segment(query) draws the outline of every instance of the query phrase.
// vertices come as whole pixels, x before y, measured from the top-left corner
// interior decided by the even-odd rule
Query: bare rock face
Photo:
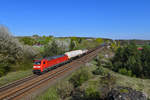
[[[108,94],[108,95],[106,99],[107,100],[147,100],[145,95],[141,92],[131,89],[133,88],[123,87],[119,87],[112,89]]]

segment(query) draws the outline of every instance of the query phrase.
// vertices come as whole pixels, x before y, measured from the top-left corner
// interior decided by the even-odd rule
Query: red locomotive
[[[34,61],[33,72],[35,74],[41,74],[48,71],[53,69],[63,64],[67,63],[73,59],[82,55],[88,52],[86,51],[88,50],[76,50],[74,51],[67,52],[63,55],[60,55],[51,57],[43,58],[45,59],[36,60]]]

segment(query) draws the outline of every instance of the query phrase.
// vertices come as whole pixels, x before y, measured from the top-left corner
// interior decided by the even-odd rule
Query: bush
[[[125,68],[121,68],[120,70],[119,68],[119,73],[124,75],[131,76],[132,76],[132,71],[130,69],[129,71]]]
[[[85,97],[84,95],[85,100],[100,100],[100,92],[98,91],[96,91],[98,90],[92,87],[88,87],[85,91]]]
[[[106,73],[103,68],[104,67],[97,67],[92,73],[95,75],[102,75],[102,76],[106,75]]]
[[[67,81],[66,82],[60,83],[57,87],[57,92],[59,95],[61,99],[65,99],[65,98],[70,96],[73,90],[73,85]]]
[[[90,77],[90,73],[85,69],[83,68],[80,70],[72,76],[69,80],[74,86],[75,87],[81,86],[82,84],[83,83],[89,79]]]
[[[106,98],[107,95],[110,90],[114,87],[115,87],[116,83],[116,77],[115,77],[108,73],[106,76],[100,78],[100,88],[101,94],[101,98],[104,98],[102,99]]]
[[[111,89],[116,83],[116,77],[111,75],[111,74],[108,73],[106,76],[100,78],[100,84],[106,86],[110,91]]]
[[[102,55],[98,55],[94,60],[98,63],[95,65],[99,66],[102,66],[102,62],[103,56]]]
[[[80,88],[76,88],[73,92],[71,96],[72,96],[71,100],[101,100],[100,97],[100,93],[97,89],[97,88],[91,86],[85,89]]]

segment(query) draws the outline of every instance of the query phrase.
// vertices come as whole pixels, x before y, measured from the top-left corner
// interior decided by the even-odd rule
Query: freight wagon
[[[67,52],[62,55],[55,56],[44,58],[39,60],[35,60],[34,62],[33,69],[33,73],[36,74],[41,74],[51,70],[58,67],[59,66],[67,63],[73,60],[73,59],[77,59],[76,58],[85,54],[89,51],[87,50],[77,50],[73,51]]]

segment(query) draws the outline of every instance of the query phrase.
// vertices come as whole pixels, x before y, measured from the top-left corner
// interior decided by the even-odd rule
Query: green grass
[[[8,73],[6,76],[0,77],[0,86],[4,85],[9,83],[20,79],[28,76],[32,74],[32,70],[31,69],[29,70],[22,71],[12,72]]]
[[[38,96],[36,100],[60,100],[59,95],[58,95],[55,87],[52,87],[50,88],[43,94],[39,96]]]

